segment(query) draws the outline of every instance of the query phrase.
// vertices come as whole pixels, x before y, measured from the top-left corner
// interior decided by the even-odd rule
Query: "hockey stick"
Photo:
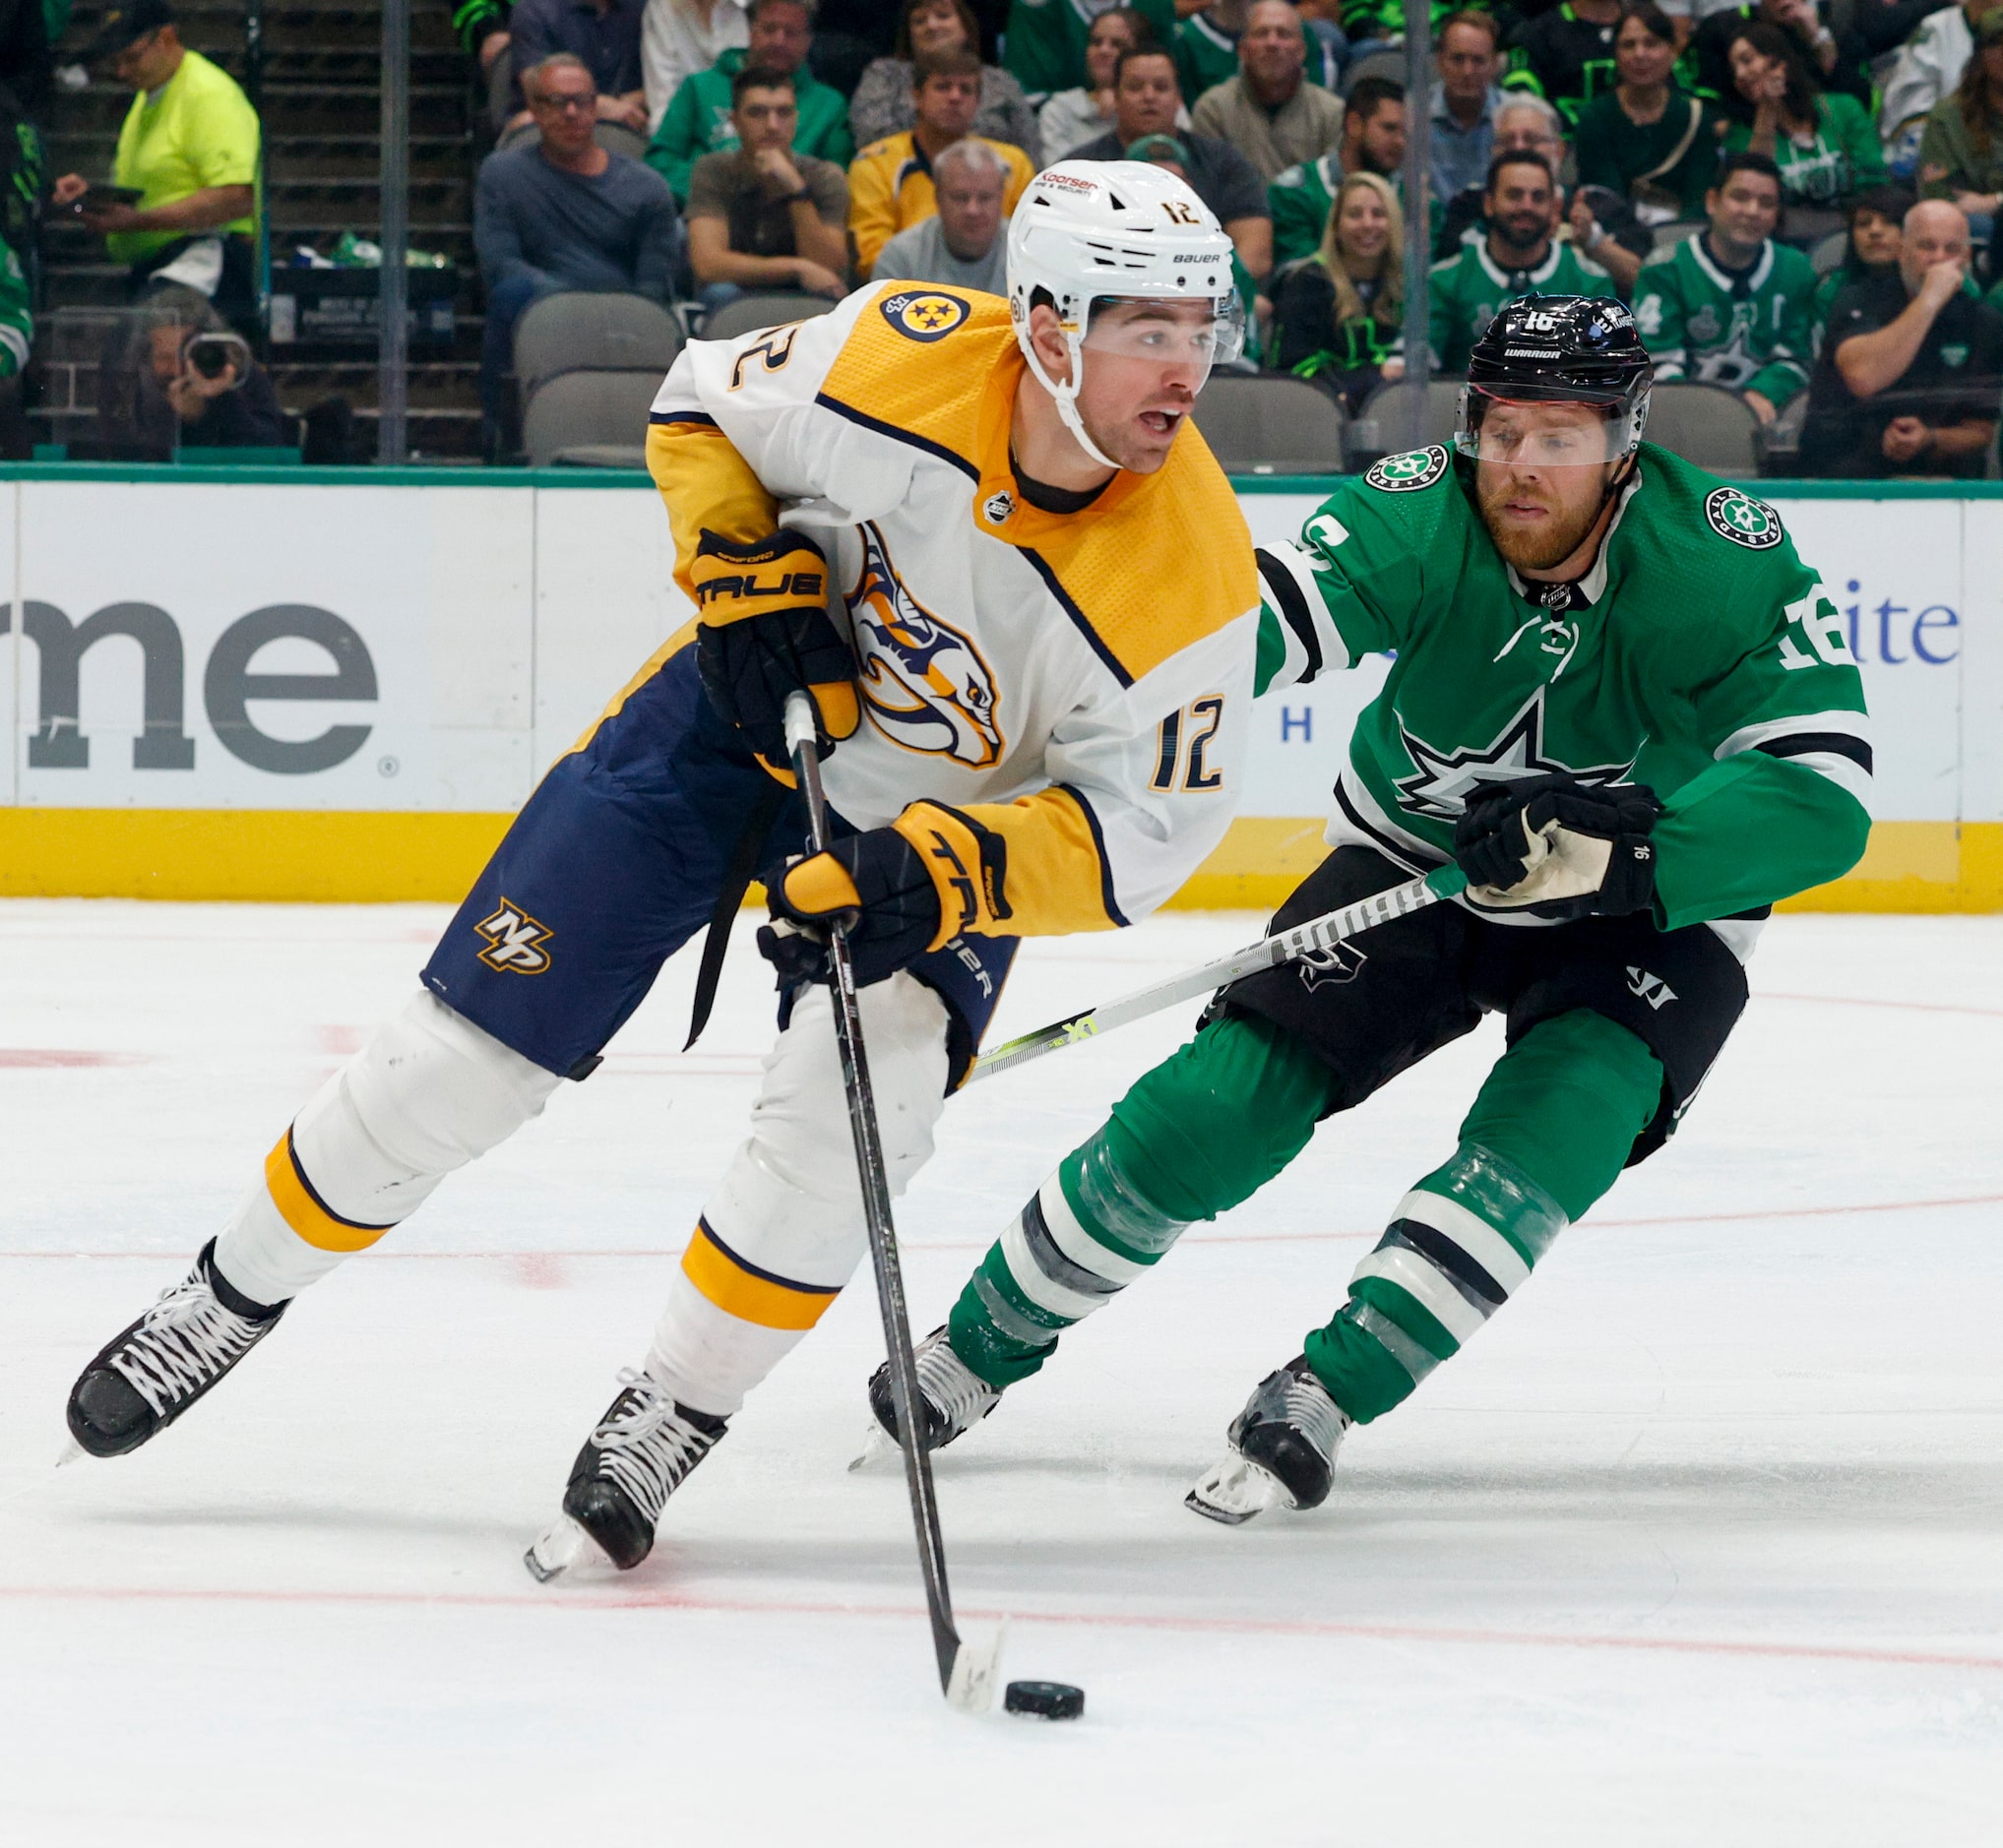
[[[1451,864],[1312,919],[1232,954],[1103,1006],[1078,1014],[999,1046],[975,1060],[967,1081],[970,1083],[1113,1029],[1282,963],[1330,949],[1374,926],[1414,913],[1466,890],[1467,874]]]
[[[942,1536],[929,1455],[917,1439],[919,1394],[885,1165],[863,1040],[846,922],[837,922],[829,934],[835,1023],[888,1356],[891,1384],[942,1691],[950,1704],[967,1711],[981,1712],[991,1703],[1001,1634],[984,1647],[971,1646],[958,1633],[952,1615]],[[793,692],[786,703],[785,736],[794,773],[807,804],[811,850],[824,851],[829,841],[826,803],[820,774],[813,707],[806,693]]]

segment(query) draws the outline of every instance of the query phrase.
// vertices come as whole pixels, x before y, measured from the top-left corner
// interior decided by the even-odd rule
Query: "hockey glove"
[[[860,717],[853,656],[828,615],[828,574],[824,553],[811,537],[786,527],[748,545],[729,541],[705,527],[690,571],[699,603],[698,672],[714,709],[742,732],[755,751],[775,767],[786,764],[783,717],[786,700],[793,691],[806,690],[814,702],[823,754],[855,731]]]
[[[1455,860],[1469,876],[1468,902],[1478,911],[1517,911],[1559,921],[1591,915],[1624,915],[1650,908],[1654,897],[1656,856],[1650,833],[1662,809],[1653,790],[1639,783],[1590,787],[1564,771],[1494,786],[1470,800],[1455,830]]]
[[[937,891],[916,850],[895,827],[875,829],[834,843],[829,850],[771,867],[763,876],[773,919],[757,935],[759,951],[777,969],[782,987],[832,978],[827,936],[834,924],[845,922],[857,987],[882,981],[931,949],[940,933],[941,907]]]

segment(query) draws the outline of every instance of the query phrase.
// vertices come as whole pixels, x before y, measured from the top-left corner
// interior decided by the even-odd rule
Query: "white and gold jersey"
[[[831,562],[831,612],[855,648],[863,722],[824,766],[830,801],[856,828],[884,826],[916,799],[952,805],[1005,841],[1006,878],[986,928],[1022,935],[1109,928],[1142,917],[1171,895],[1222,837],[1242,785],[1260,598],[1249,535],[1228,483],[1195,428],[1184,427],[1156,475],[1121,472],[1087,510],[1056,516],[1024,503],[1010,465],[1013,396],[1025,371],[1004,300],[970,291],[891,282],[857,291],[825,317],[725,341],[690,343],[655,400],[648,459],[673,522],[682,587],[703,528],[734,540],[759,539],[781,523],[813,533]]]

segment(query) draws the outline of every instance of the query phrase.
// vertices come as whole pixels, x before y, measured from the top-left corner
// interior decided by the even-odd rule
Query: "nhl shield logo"
[[[1429,487],[1446,473],[1449,463],[1448,452],[1438,445],[1385,458],[1373,465],[1366,473],[1366,483],[1381,491],[1397,493],[1416,491]]]
[[[1766,550],[1778,545],[1784,536],[1784,528],[1779,516],[1770,506],[1736,488],[1719,487],[1708,496],[1705,505],[1707,520],[1717,533],[1733,543],[1751,550]]]
[[[983,517],[988,524],[995,525],[1005,524],[1013,516],[1017,504],[1012,494],[1006,490],[1001,490],[988,497],[982,504],[981,510]]]
[[[892,328],[909,339],[928,343],[944,338],[966,322],[970,312],[969,304],[960,297],[937,290],[902,290],[887,296],[880,304],[880,311]]]

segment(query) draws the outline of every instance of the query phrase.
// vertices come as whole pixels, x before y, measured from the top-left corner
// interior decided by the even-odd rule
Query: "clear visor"
[[[1633,446],[1629,415],[1620,403],[1545,400],[1530,401],[1492,397],[1475,387],[1465,392],[1455,440],[1456,450],[1479,462],[1532,469],[1570,467],[1601,467],[1626,456]]]
[[[1191,301],[1138,300],[1095,298],[1090,306],[1083,342],[1086,352],[1145,359],[1160,365],[1183,365],[1196,369],[1199,385],[1215,364],[1233,362],[1244,350],[1246,330],[1241,300],[1234,290],[1216,303],[1206,297]]]

